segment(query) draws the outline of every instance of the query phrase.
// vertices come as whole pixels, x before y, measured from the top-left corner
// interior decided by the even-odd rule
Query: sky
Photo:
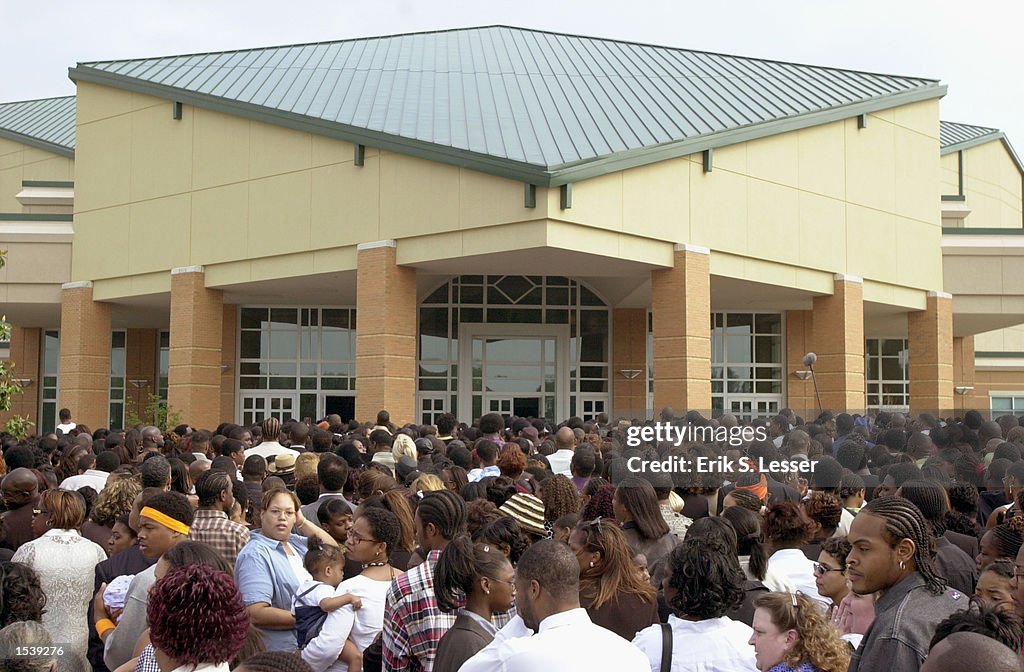
[[[428,30],[499,24],[841,68],[938,79],[950,88],[941,105],[941,119],[998,128],[1006,132],[1020,156],[1024,150],[1024,79],[1021,74],[1024,4],[1016,0],[856,0],[794,0],[713,2],[685,0],[515,0],[386,0],[352,1],[166,0],[0,0],[0,25],[5,27],[0,45],[0,102],[74,94],[66,69],[77,62],[159,56],[332,40]]]

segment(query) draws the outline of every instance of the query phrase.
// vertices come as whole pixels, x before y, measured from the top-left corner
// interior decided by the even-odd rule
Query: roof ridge
[[[1000,128],[996,127],[982,126],[983,125],[964,123],[966,122],[960,122],[945,120],[940,120],[940,124],[953,124],[966,127],[986,130],[994,132],[1003,132]]]
[[[940,82],[939,78],[876,72],[845,67],[829,66],[697,49],[624,39],[563,32],[505,24],[489,24],[484,25],[416,31],[330,40],[325,40],[214,51],[210,51],[124,59],[108,59],[76,63],[78,67],[112,63],[128,63],[178,58],[242,53],[278,49],[315,46],[388,39],[418,35],[426,35],[472,31],[496,28],[613,43],[730,58],[734,58],[763,63],[768,63],[814,69],[902,79],[914,79],[929,82]]]
[[[48,97],[11,101],[4,101],[0,102],[0,106],[12,105],[36,102],[50,101],[70,99],[74,99],[76,95],[69,95],[65,96]]]

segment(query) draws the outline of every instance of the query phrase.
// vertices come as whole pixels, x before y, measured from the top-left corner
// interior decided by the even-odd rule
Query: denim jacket
[[[918,572],[913,572],[889,589],[875,604],[876,617],[852,658],[848,672],[884,670],[888,672],[918,672],[927,654],[929,645],[938,623],[957,611],[966,608],[968,604],[968,597],[957,591],[948,589],[938,596],[928,591],[923,576]]]

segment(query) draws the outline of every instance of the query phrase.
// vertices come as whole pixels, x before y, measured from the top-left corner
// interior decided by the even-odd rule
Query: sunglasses
[[[832,568],[827,566],[820,563],[814,563],[813,568],[814,574],[818,576],[822,576],[830,572],[844,572],[844,568]]]

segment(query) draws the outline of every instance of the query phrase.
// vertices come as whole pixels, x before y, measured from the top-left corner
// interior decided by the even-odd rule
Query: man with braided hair
[[[945,518],[949,510],[948,497],[944,488],[936,482],[922,479],[916,480],[912,479],[904,483],[896,493],[912,502],[920,510],[926,521],[934,538],[935,550],[934,565],[939,576],[943,578],[948,586],[969,595],[974,593],[978,578],[975,558],[970,556],[954,544],[944,535],[946,531]]]
[[[437,561],[442,551],[452,539],[465,531],[467,516],[465,501],[449,489],[425,493],[416,509],[414,518],[416,541],[427,553],[427,560],[394,579],[387,594],[382,639],[384,669],[390,672],[432,672],[439,640],[453,625],[465,602],[464,596],[459,599],[450,613],[441,612],[437,604],[434,588],[434,574]],[[495,627],[500,630],[515,614],[514,607],[506,614],[496,616],[492,619]]]
[[[858,512],[847,538],[852,547],[847,559],[848,576],[854,592],[859,595],[878,594],[875,619],[851,660],[849,672],[884,670],[888,672],[918,672],[928,652],[929,644],[938,623],[956,611],[967,606],[968,600],[962,593],[947,589],[945,583],[936,573],[933,563],[935,551],[927,522],[914,504],[900,496],[884,496],[874,500]]]

